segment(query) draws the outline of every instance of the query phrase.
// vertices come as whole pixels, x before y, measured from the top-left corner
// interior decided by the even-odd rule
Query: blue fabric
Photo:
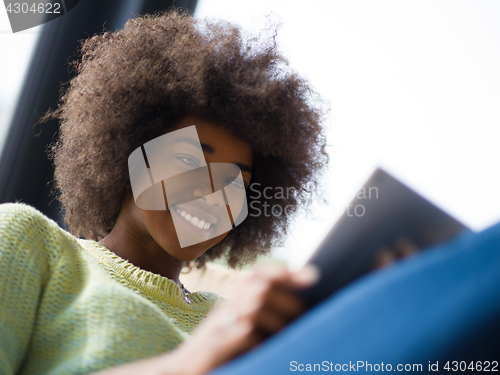
[[[367,364],[390,364],[394,372],[398,364],[422,364],[423,373],[428,371],[429,363],[434,364],[438,361],[439,372],[451,373],[443,369],[446,361],[489,360],[500,360],[500,224],[478,234],[469,233],[381,271],[373,272],[347,287],[307,313],[284,330],[250,352],[213,372],[212,375],[247,374],[287,374],[294,372],[307,371],[306,364],[317,364],[315,371],[335,370],[335,365],[349,365],[350,371],[365,372]],[[363,362],[364,367],[351,367],[359,361]],[[370,372],[376,371],[376,367],[368,368]]]

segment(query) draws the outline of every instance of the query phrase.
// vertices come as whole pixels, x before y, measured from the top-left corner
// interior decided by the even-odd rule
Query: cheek
[[[212,247],[216,245],[222,241],[222,240],[228,236],[229,232],[224,233],[206,242],[210,242],[210,244],[208,248]]]
[[[161,246],[179,246],[179,244],[173,223],[171,215],[169,210],[165,211],[149,211],[143,210],[143,217],[149,232],[150,236]]]

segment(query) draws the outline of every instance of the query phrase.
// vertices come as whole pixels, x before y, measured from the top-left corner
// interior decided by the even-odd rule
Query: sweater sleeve
[[[1,204],[0,209],[0,374],[15,374],[21,365],[29,344],[35,322],[39,301],[43,293],[43,289],[49,277],[51,260],[54,256],[47,249],[46,235],[48,230],[44,216],[34,209],[28,206],[20,204]]]

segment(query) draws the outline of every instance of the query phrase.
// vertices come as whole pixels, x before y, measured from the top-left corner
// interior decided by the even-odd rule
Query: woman
[[[192,331],[220,301],[216,295],[202,292],[191,293],[184,288],[179,276],[183,267],[203,267],[206,262],[224,256],[231,267],[241,266],[268,252],[282,237],[291,218],[280,213],[292,214],[300,203],[305,203],[316,182],[318,172],[326,162],[321,122],[322,112],[305,81],[289,71],[273,40],[245,39],[238,28],[227,23],[199,21],[174,11],[163,15],[140,17],[129,21],[122,30],[93,37],[83,43],[81,61],[74,65],[78,74],[71,81],[58,110],[50,115],[61,120],[60,140],[53,147],[56,185],[71,235],[36,211],[24,205],[3,205],[0,212],[0,329],[0,367],[6,374],[83,374],[102,370],[108,374],[145,373],[158,374],[176,373],[201,374],[239,355],[279,330],[303,311],[302,303],[290,289],[307,287],[315,278],[309,269],[295,275],[280,269],[258,273],[233,300],[222,304],[196,331]],[[143,150],[147,169],[153,170],[146,156],[148,142],[194,126],[212,184],[189,185],[179,193],[183,200],[174,202],[167,191],[171,185],[162,182],[166,200],[165,210],[142,209],[128,163],[134,150]],[[239,211],[232,211],[227,195],[216,200],[215,165],[237,165],[242,179],[233,176],[227,184],[241,190],[253,183],[262,188],[286,188],[296,194],[276,195],[265,201],[273,210],[271,215],[249,215],[240,223]],[[218,214],[229,207],[230,227],[207,235],[210,226],[220,226]],[[201,167],[182,151],[171,155],[185,170]],[[183,229],[192,242],[184,247],[178,225],[184,219]],[[183,213],[179,205],[196,200],[199,205]],[[247,202],[251,208],[253,200],[248,195]]]

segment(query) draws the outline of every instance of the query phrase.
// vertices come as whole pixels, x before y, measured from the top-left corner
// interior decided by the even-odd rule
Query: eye
[[[175,157],[181,161],[185,164],[189,166],[194,168],[198,168],[199,167],[199,163],[197,159],[192,157],[179,155]]]

